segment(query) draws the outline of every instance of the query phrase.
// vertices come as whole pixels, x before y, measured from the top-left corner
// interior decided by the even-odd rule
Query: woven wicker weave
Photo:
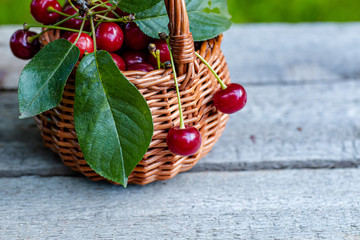
[[[194,126],[200,131],[202,138],[202,145],[198,153],[189,157],[175,156],[168,150],[166,142],[167,131],[172,127],[180,125],[179,114],[176,94],[172,71],[163,69],[150,72],[127,71],[122,73],[139,89],[147,101],[152,113],[154,125],[154,135],[149,148],[143,159],[135,168],[128,180],[129,184],[137,184],[144,185],[157,180],[167,180],[182,172],[190,169],[204,156],[210,151],[222,133],[228,120],[228,116],[217,111],[212,102],[212,97],[215,91],[220,87],[217,81],[205,65],[195,58],[193,37],[189,31],[189,23],[184,1],[174,0],[165,0],[168,11],[170,22],[169,26],[171,41],[178,72],[182,103],[184,112],[185,124]],[[73,112],[75,89],[74,80],[75,70],[69,78],[64,91],[62,100],[58,107],[39,115],[35,119],[43,137],[44,144],[58,154],[65,165],[94,181],[106,180],[91,169],[84,158],[77,140],[73,118]],[[222,35],[213,39],[203,42],[198,52],[206,59],[227,85],[230,79],[226,61],[220,49]],[[58,32],[48,32],[42,36],[41,41],[44,45],[60,37]]]

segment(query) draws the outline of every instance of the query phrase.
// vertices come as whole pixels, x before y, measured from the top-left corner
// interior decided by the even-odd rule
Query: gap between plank
[[[313,161],[298,161],[280,162],[272,161],[253,163],[244,162],[240,163],[209,164],[205,164],[197,165],[192,169],[188,171],[189,173],[212,172],[253,172],[260,171],[297,170],[305,170],[314,169],[318,170],[323,169],[360,169],[360,159],[355,160],[343,161],[340,162],[338,161],[311,160]],[[0,171],[0,178],[15,178],[27,176],[52,177],[83,177],[80,173],[74,172],[70,170],[58,169],[54,169],[54,172],[50,170],[43,171],[44,173],[35,172],[28,171],[24,172],[14,171]]]

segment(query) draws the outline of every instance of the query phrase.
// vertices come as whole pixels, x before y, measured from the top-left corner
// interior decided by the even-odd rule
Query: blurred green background
[[[237,23],[260,22],[301,22],[324,21],[335,21],[339,22],[350,21],[360,21],[360,0],[228,0],[229,8],[233,17],[233,21]],[[31,0],[0,0],[0,24],[21,24],[25,22],[33,22],[29,12],[29,7]],[[64,2],[64,0],[59,0],[59,2]]]

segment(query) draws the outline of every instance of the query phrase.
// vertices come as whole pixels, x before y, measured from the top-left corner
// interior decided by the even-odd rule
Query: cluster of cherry
[[[170,150],[175,154],[186,156],[195,154],[199,149],[201,145],[201,136],[199,132],[196,128],[189,126],[185,126],[183,121],[180,97],[171,51],[169,45],[168,39],[153,39],[144,34],[134,21],[134,16],[125,12],[118,8],[113,6],[107,0],[93,0],[89,5],[88,1],[82,1],[89,6],[84,6],[74,5],[71,0],[63,7],[59,4],[57,0],[33,0],[30,7],[32,16],[40,23],[45,25],[36,25],[45,29],[42,33],[38,34],[29,30],[33,26],[25,25],[23,30],[16,31],[12,36],[10,42],[10,46],[13,53],[16,57],[23,59],[31,59],[40,49],[40,45],[38,39],[45,30],[52,29],[60,29],[62,33],[61,38],[66,39],[77,46],[80,50],[80,59],[86,54],[92,53],[96,50],[104,50],[110,53],[114,61],[121,71],[141,71],[148,72],[157,69],[173,67],[179,103],[180,118],[181,122],[180,126],[170,129],[167,139],[167,143]],[[224,113],[229,114],[239,111],[245,106],[247,99],[247,95],[245,90],[241,85],[233,83],[226,86],[212,68],[200,55],[196,53],[199,58],[206,64],[218,80],[221,87],[214,95],[213,101],[218,110]],[[92,17],[90,22],[88,16],[90,11]],[[87,9],[86,15],[83,9]]]
[[[98,19],[96,29],[96,42],[94,43],[93,38],[86,32],[91,30],[91,25],[89,20],[85,20],[78,14],[80,7],[76,5],[75,6],[68,3],[62,8],[57,0],[33,0],[30,7],[31,13],[35,20],[45,25],[49,28],[62,29],[61,38],[66,39],[79,47],[81,57],[88,53],[92,53],[96,45],[96,49],[108,51],[121,71],[129,70],[144,71],[148,72],[158,68],[164,67],[166,62],[170,62],[170,57],[166,42],[163,40],[152,39],[143,33],[135,23],[130,21],[134,17],[118,8],[114,8],[110,3],[100,0],[98,6],[94,6],[93,11]],[[11,37],[10,46],[14,55],[19,58],[24,59],[30,59],[41,49],[37,38],[39,35],[34,32],[25,29],[16,31]],[[78,31],[82,32],[78,39]],[[118,22],[110,22],[115,19]]]

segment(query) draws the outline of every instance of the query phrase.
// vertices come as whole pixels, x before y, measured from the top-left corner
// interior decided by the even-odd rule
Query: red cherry
[[[22,30],[18,30],[11,36],[10,41],[10,47],[12,51],[13,54],[17,57],[25,60],[30,59],[35,56],[38,51],[40,50],[40,45],[38,41],[38,39],[36,39],[31,43],[28,42],[28,38],[33,36],[37,34],[36,33],[31,31]]]
[[[94,52],[94,44],[92,39],[88,34],[82,33],[76,45],[80,50],[80,59],[82,59],[85,53],[90,53]],[[73,33],[66,39],[72,43],[74,43],[76,40],[78,36],[78,33]]]
[[[63,32],[62,31],[60,38],[62,39],[66,39],[74,32],[67,31]]]
[[[110,54],[113,59],[115,63],[121,71],[125,71],[126,69],[126,65],[124,60],[118,55],[114,53],[110,53]]]
[[[202,139],[201,138],[200,132],[195,128],[190,126],[185,126],[185,129],[180,129],[179,127],[171,128],[167,136],[167,145],[171,152],[177,155],[185,156],[189,156],[194,154],[198,151],[201,146]]]
[[[125,62],[128,67],[132,65],[141,63],[145,63],[146,57],[146,53],[141,51],[127,51],[129,52],[125,52],[122,56]]]
[[[116,23],[110,22],[104,22],[99,25],[96,30],[96,41],[98,48],[109,52],[114,52],[120,49],[123,44],[124,39],[124,35],[122,30]]]
[[[236,112],[242,109],[246,105],[247,99],[247,94],[245,90],[240,84],[232,83],[233,84],[229,84],[225,90],[220,89],[215,93],[213,101],[218,110],[222,112],[227,114],[231,114]]]
[[[131,22],[125,25],[124,32],[126,45],[130,48],[134,50],[142,50],[148,47],[149,44],[151,39],[141,31],[139,27],[133,22]]]
[[[81,27],[83,20],[74,18],[72,18],[61,24],[62,28],[63,27],[74,29],[78,29],[78,31]],[[78,12],[70,5],[67,5],[64,9],[63,11],[64,13],[72,16],[73,15]],[[90,22],[87,20],[84,25],[84,29],[85,31],[90,29]],[[63,16],[62,15],[62,19],[64,19],[67,17]]]
[[[58,13],[50,12],[48,10],[49,7],[53,7],[54,9],[58,11],[62,11],[61,5],[59,4],[57,0],[34,0],[31,2],[30,9],[31,13],[35,20],[46,25],[50,25],[56,23],[56,22],[60,16]]]
[[[128,71],[138,71],[149,72],[154,70],[154,67],[151,65],[147,63],[137,63],[139,64],[134,64],[128,67]]]
[[[155,41],[156,49],[159,50],[160,50],[160,59],[161,63],[163,63],[171,60],[169,51],[168,46],[165,40],[157,40]],[[149,62],[153,65],[157,67],[157,61],[155,57],[151,54],[149,56]]]
[[[123,11],[119,8],[116,8],[115,12],[121,17],[122,17],[130,15],[129,13]]]
[[[201,48],[202,44],[203,43],[199,41],[195,41],[197,42],[194,42],[195,50],[199,50]]]

